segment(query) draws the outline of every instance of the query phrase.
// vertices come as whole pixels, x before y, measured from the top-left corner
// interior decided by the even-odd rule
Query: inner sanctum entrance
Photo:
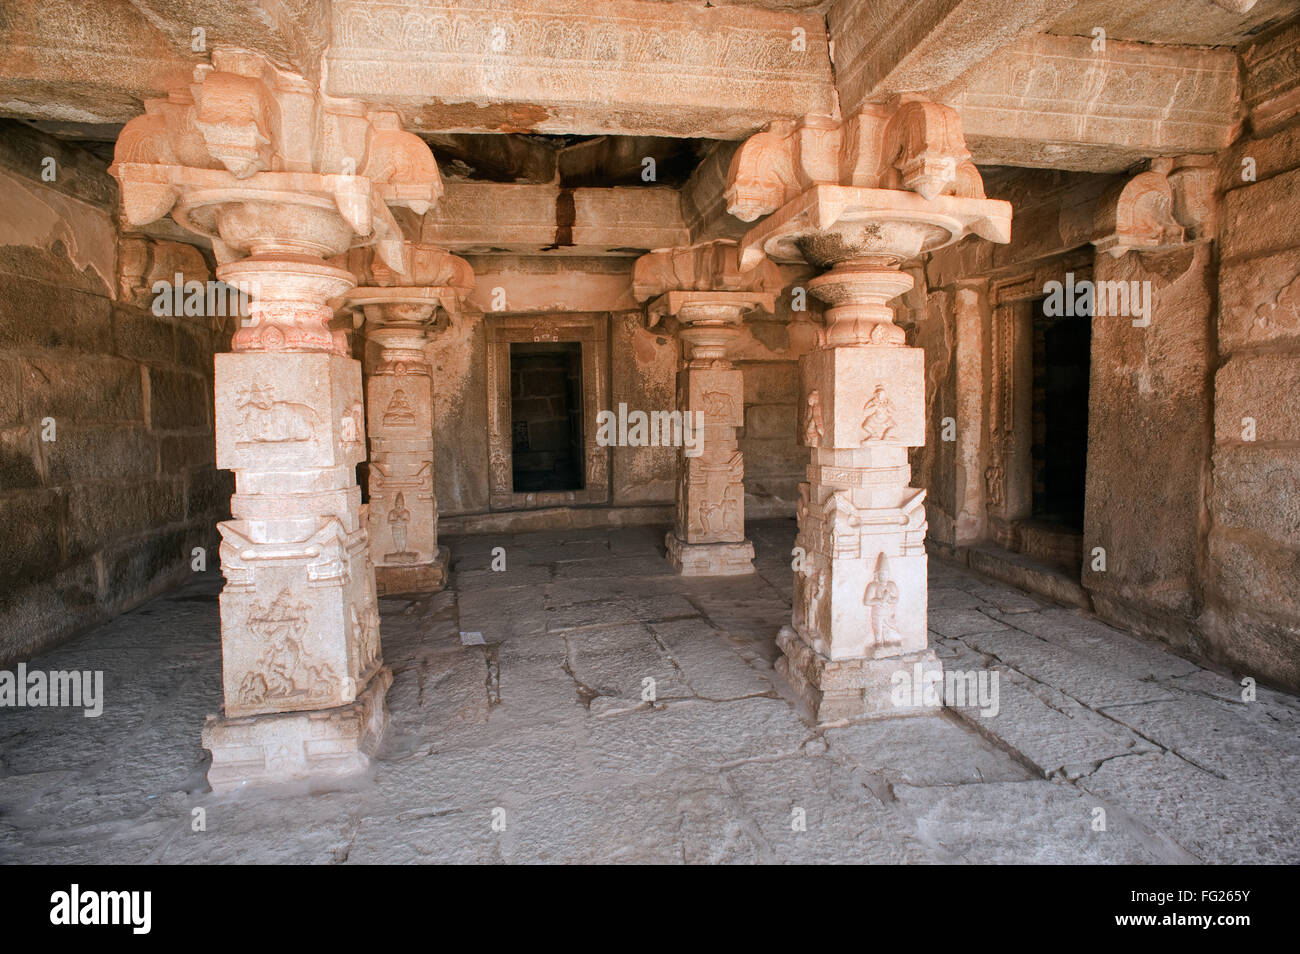
[[[1091,315],[1051,317],[1044,314],[1043,300],[1035,301],[1033,313],[1032,468],[1032,519],[1067,533],[1080,534],[1083,529],[1087,459],[1091,323]]]
[[[580,490],[584,488],[581,345],[577,342],[517,342],[510,345],[512,474],[514,492],[521,493]]]

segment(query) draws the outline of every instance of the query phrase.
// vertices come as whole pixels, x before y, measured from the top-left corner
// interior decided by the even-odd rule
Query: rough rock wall
[[[227,511],[230,481],[213,466],[211,355],[224,344],[205,318],[157,318],[147,306],[119,294],[115,188],[99,159],[12,124],[0,130],[0,189],[6,208],[0,219],[0,522],[7,550],[0,562],[0,666],[27,657],[83,628],[129,609],[190,574],[193,547],[205,547],[208,567],[217,566],[215,523]],[[54,181],[43,181],[42,171],[51,167]]]
[[[1091,593],[1098,614],[1118,625],[1159,636],[1184,649],[1205,653],[1196,642],[1194,621],[1200,610],[1200,554],[1209,453],[1215,271],[1214,245],[1208,239],[1168,252],[1130,253],[1118,259],[1099,253],[1094,270],[1096,281],[1150,282],[1153,303],[1149,327],[1134,327],[1132,316],[1097,316],[1092,319],[1087,468],[1082,583]],[[1104,571],[1094,556],[1097,546],[1105,550]]]

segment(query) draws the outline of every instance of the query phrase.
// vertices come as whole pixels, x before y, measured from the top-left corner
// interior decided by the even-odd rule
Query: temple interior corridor
[[[0,0],[0,862],[1300,862],[1300,1],[1259,0]]]
[[[789,611],[791,520],[752,524],[757,574],[729,581],[684,579],[667,568],[660,536],[648,528],[453,538],[452,586],[438,594],[380,600],[386,655],[394,672],[390,727],[369,776],[312,788],[305,784],[221,795],[208,792],[198,729],[220,700],[217,576],[198,578],[31,663],[104,668],[115,704],[98,719],[70,719],[40,708],[9,713],[0,726],[0,858],[42,857],[55,862],[687,862],[1208,863],[1300,861],[1294,825],[1300,792],[1284,783],[1300,768],[1300,707],[1294,697],[1262,690],[1257,704],[1243,705],[1234,681],[1097,621],[937,560],[930,575],[931,637],[946,665],[989,667],[1000,674],[1000,711],[989,717],[972,708],[835,727],[814,727],[771,668],[778,654],[769,620]],[[506,547],[506,572],[487,569],[495,546]],[[641,701],[646,678],[656,680],[655,703]],[[192,831],[194,809],[205,809],[206,831]],[[483,645],[463,645],[461,633],[481,633]],[[1106,830],[1093,830],[1097,808],[1105,810]],[[504,809],[504,831],[492,829],[495,810]],[[791,825],[801,808],[807,830]]]

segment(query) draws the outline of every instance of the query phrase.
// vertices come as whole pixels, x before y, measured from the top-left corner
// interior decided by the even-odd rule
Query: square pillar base
[[[742,575],[753,573],[754,546],[748,539],[741,542],[689,544],[681,541],[672,531],[666,535],[667,558],[676,572],[685,576],[719,576]]]
[[[249,785],[281,783],[350,775],[367,769],[387,726],[388,717],[384,697],[393,679],[391,670],[384,666],[376,672],[365,689],[352,704],[328,709],[258,715],[231,719],[209,715],[202,730],[202,746],[213,754],[207,778],[214,792],[236,790]]]
[[[783,654],[774,667],[810,706],[817,722],[826,723],[858,718],[882,718],[938,712],[937,705],[925,702],[924,683],[942,684],[942,664],[932,649],[879,658],[857,658],[835,661],[814,650],[789,626],[783,626],[776,641]],[[906,675],[905,681],[895,675],[900,672]]]
[[[377,594],[384,595],[424,592],[438,592],[445,588],[448,581],[448,572],[450,553],[448,547],[439,547],[434,560],[430,563],[403,565],[375,565]]]

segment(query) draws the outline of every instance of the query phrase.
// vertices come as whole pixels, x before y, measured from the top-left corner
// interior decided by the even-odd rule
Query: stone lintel
[[[1094,50],[1092,38],[1044,35],[1027,36],[971,69],[957,81],[933,95],[960,113],[968,147],[978,164],[1039,167],[1100,172],[1121,172],[1142,158],[1166,155],[1217,152],[1231,143],[1240,127],[1238,61],[1234,50],[1156,46],[1107,40],[1104,51]]]
[[[648,249],[689,244],[689,233],[682,219],[679,193],[670,187],[623,187],[562,190],[555,185],[467,182],[450,182],[437,206],[424,216],[420,241],[468,255],[501,253],[634,256]],[[572,199],[572,221],[561,220],[562,191]]]
[[[444,132],[469,131],[700,136],[725,139],[743,138],[775,117],[793,118],[811,112],[830,113],[834,97],[825,22],[818,14],[634,0],[519,0],[508,5],[471,5],[443,0],[335,0],[332,7],[332,44],[325,57],[328,93],[361,97],[374,104],[402,109],[414,128]]]

